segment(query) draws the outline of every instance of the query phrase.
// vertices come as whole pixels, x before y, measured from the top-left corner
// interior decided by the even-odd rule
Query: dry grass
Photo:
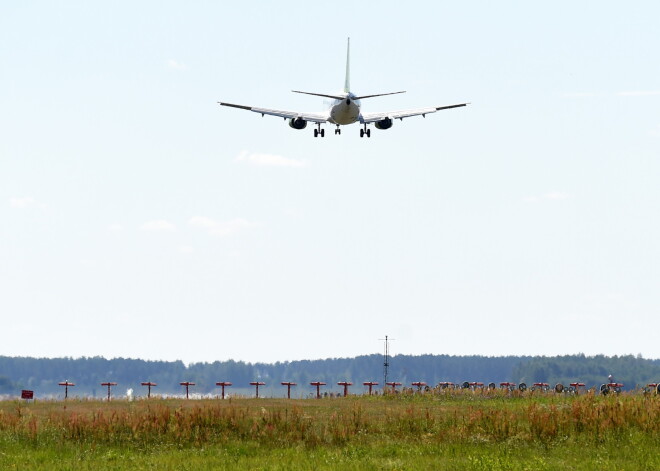
[[[590,394],[573,397],[546,395],[505,394],[498,391],[488,394],[438,394],[340,398],[315,400],[256,399],[184,401],[174,400],[114,401],[110,403],[97,401],[39,402],[27,405],[19,402],[0,403],[0,439],[38,445],[76,443],[136,446],[162,444],[194,446],[245,441],[277,446],[297,444],[309,447],[387,440],[455,443],[480,441],[490,443],[514,440],[525,443],[551,443],[559,441],[594,442],[618,438],[635,433],[657,440],[660,432],[660,398],[655,396],[626,395],[603,397]]]

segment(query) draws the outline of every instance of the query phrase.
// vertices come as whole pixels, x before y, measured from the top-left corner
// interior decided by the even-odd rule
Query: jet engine
[[[392,119],[388,118],[375,122],[374,124],[377,129],[384,130],[388,129],[392,127],[393,123]]]
[[[307,121],[301,118],[291,118],[289,121],[289,125],[290,127],[295,129],[300,130],[304,129],[307,125]]]

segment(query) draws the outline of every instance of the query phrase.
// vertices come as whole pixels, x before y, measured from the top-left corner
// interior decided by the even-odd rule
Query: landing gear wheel
[[[320,132],[321,137],[324,137],[324,129],[321,129]]]
[[[363,138],[365,133],[364,129],[361,129],[360,132],[360,137]]]
[[[367,137],[370,138],[370,129],[367,129],[366,132]]]
[[[319,132],[316,128],[314,131],[314,136],[315,138],[319,136],[318,135]]]

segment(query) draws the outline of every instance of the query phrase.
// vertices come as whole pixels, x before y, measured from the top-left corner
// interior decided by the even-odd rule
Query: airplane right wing
[[[402,119],[414,116],[430,114],[442,110],[466,106],[468,103],[461,103],[463,104],[458,104],[435,107],[420,108],[407,110],[388,112],[366,113],[361,114],[360,122],[367,124],[383,120],[388,118],[391,119]]]
[[[328,121],[329,115],[322,113],[297,112],[293,111],[277,110],[228,103],[222,102],[217,102],[221,105],[250,111],[261,114],[262,116],[267,115],[280,117],[286,119],[296,119],[301,118],[306,121],[317,123],[324,123]]]

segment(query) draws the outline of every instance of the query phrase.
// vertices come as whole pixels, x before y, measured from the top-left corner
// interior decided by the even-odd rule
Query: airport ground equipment
[[[610,383],[606,383],[601,385],[600,388],[600,393],[603,395],[607,395],[611,393],[612,392],[617,393],[617,394],[621,392],[624,385],[621,383],[612,382]]]
[[[326,383],[324,382],[318,381],[309,382],[311,383],[309,384],[316,387],[316,395],[317,399],[320,399],[321,395],[320,394],[320,387],[326,385]]]
[[[644,389],[644,393],[647,394],[651,393],[660,394],[660,383],[649,383]]]
[[[420,381],[415,381],[417,382],[412,382],[411,385],[417,387],[418,392],[421,392],[422,388],[428,385],[427,384],[427,383]]]
[[[185,382],[181,382],[179,383],[180,385],[185,387],[186,389],[186,399],[189,399],[189,387],[191,386],[195,386],[195,384],[194,382],[186,381]]]
[[[500,388],[503,389],[505,389],[511,391],[515,390],[516,386],[517,386],[516,383],[510,382],[501,382],[500,384]]]
[[[379,384],[378,382],[368,381],[363,383],[364,386],[368,386],[368,394],[371,395],[372,395],[372,387]]]
[[[396,387],[402,385],[402,383],[398,382],[388,382],[385,384],[392,387],[392,392],[396,392]]]
[[[281,382],[281,385],[286,386],[287,386],[287,397],[288,399],[292,398],[290,396],[291,387],[297,385],[297,383],[293,382]]]
[[[75,385],[74,383],[70,382],[67,380],[58,383],[59,386],[64,386],[65,388],[65,401],[68,397],[68,388],[70,387],[74,387]]]
[[[104,382],[100,384],[107,387],[107,400],[110,401],[111,397],[111,388],[112,386],[116,386],[118,384],[115,382]]]
[[[534,391],[541,390],[539,391],[547,392],[550,388],[549,383],[543,382],[535,382],[537,383],[533,383],[533,385],[530,389],[532,390],[530,391]]]
[[[579,382],[572,382],[574,383],[570,383],[568,390],[569,394],[578,394],[581,392],[581,388],[586,388],[586,387],[585,383]]]
[[[338,385],[343,386],[343,396],[346,397],[348,396],[348,387],[353,385],[353,383],[351,382],[345,381],[344,381],[337,382]]]
[[[249,382],[251,383],[249,384],[255,386],[256,390],[256,398],[259,398],[259,386],[263,386],[267,383],[258,381]]]
[[[157,385],[157,383],[153,382],[141,382],[142,387],[143,386],[147,386],[148,388],[148,396],[146,397],[150,398],[151,390],[152,387],[156,387]]]
[[[225,397],[225,387],[233,386],[232,385],[232,383],[227,381],[223,381],[221,382],[215,382],[216,386],[221,386],[221,390],[222,398],[223,400]]]

